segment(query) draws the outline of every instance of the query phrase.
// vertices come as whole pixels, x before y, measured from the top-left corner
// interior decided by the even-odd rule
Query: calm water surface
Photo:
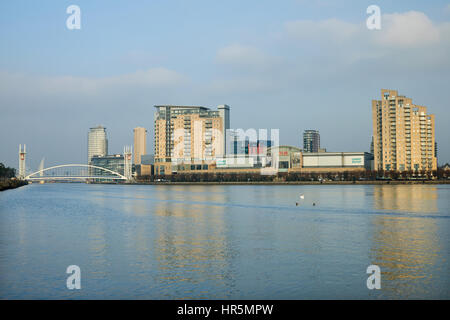
[[[350,186],[142,186],[136,185],[35,184],[0,193],[0,299],[9,299],[297,299],[450,299],[450,185]],[[66,267],[77,264],[81,269],[81,290],[67,290],[66,285]],[[380,266],[382,273],[381,290],[368,290],[366,268],[372,264]],[[305,194],[305,199],[300,201],[299,194]]]

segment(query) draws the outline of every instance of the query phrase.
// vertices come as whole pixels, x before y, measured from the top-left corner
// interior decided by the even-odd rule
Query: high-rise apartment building
[[[91,128],[88,134],[88,164],[90,163],[93,156],[106,156],[108,153],[108,142],[106,132],[106,128],[100,125],[99,126]]]
[[[229,106],[225,105],[218,106],[218,110],[211,110],[208,108],[200,106],[172,106],[156,106],[154,129],[155,135],[154,146],[155,160],[155,164],[162,163],[200,163],[204,161],[213,160],[217,157],[225,155],[226,149],[226,139],[225,134],[230,125],[229,114]],[[161,170],[155,169],[157,174],[167,174],[168,166],[160,164]]]
[[[303,152],[319,152],[320,146],[320,135],[318,130],[305,130],[303,134]]]
[[[226,130],[230,129],[230,109],[228,105],[220,105],[217,107],[219,116],[222,120],[223,140],[223,149],[221,153],[224,155],[228,153],[227,146],[227,134]]]
[[[134,131],[134,156],[133,154],[134,160],[134,164],[141,164],[141,156],[146,154],[146,136],[147,130],[144,128],[140,127],[136,127],[133,131]]]
[[[427,107],[416,105],[412,103],[412,99],[404,96],[399,96],[397,91],[382,89],[381,94],[382,100],[372,100],[373,135],[374,145],[374,170],[396,170],[400,171],[411,170],[437,170],[437,161],[435,147],[435,117],[431,114],[427,114]]]

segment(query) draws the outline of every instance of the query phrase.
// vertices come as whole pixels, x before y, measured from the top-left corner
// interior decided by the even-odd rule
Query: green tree
[[[11,178],[15,176],[16,174],[16,170],[15,168],[5,167],[6,166],[2,163],[0,163],[0,178]]]

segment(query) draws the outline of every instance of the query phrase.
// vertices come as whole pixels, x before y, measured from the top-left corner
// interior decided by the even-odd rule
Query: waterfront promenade
[[[138,181],[130,184],[143,185],[414,185],[421,184],[429,185],[450,184],[450,180],[377,180],[372,181],[299,181],[241,181],[237,182],[231,181],[210,181],[188,182],[157,181]]]

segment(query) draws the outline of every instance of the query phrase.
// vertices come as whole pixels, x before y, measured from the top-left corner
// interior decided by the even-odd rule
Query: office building
[[[399,96],[397,91],[381,89],[381,100],[372,100],[373,137],[374,141],[373,149],[374,155],[374,170],[395,170],[402,171],[437,170],[437,162],[435,146],[435,117],[431,114],[427,114],[427,107],[413,104],[412,99],[404,96]]]
[[[230,125],[229,114],[229,106],[225,105],[218,106],[218,110],[211,110],[208,108],[200,106],[175,106],[161,105],[156,107],[154,128],[155,136],[154,144],[155,166],[155,174],[171,174],[172,169],[182,164],[195,164],[199,165],[213,161],[218,157],[226,154],[226,139],[225,134]]]
[[[302,168],[309,169],[323,169],[331,171],[335,169],[342,168],[348,169],[355,168],[359,168],[369,170],[371,169],[371,161],[372,155],[367,152],[319,152],[317,153],[304,153],[302,156]]]
[[[123,175],[124,173],[124,155],[120,154],[116,154],[112,155],[99,156],[95,155],[91,158],[91,165],[98,167],[105,168]],[[91,171],[93,176],[100,176],[104,175],[108,176],[111,175],[110,173],[96,168],[92,168]]]
[[[370,147],[370,153],[373,154],[374,154],[374,140],[373,135],[371,140]]]
[[[133,129],[134,135],[134,156],[133,154],[134,160],[134,164],[141,164],[141,156],[146,154],[146,138],[147,130],[141,127],[137,127]]]
[[[146,165],[153,165],[154,163],[154,155],[150,154],[145,154],[141,156],[141,164]]]
[[[91,128],[88,134],[88,164],[90,163],[93,156],[106,156],[108,153],[108,142],[107,137],[106,130],[107,129],[100,125],[99,126]]]
[[[239,172],[246,168],[249,173],[252,169],[256,173],[258,169],[272,167],[278,172],[343,172],[347,171],[350,172],[370,170],[372,155],[367,152],[331,152],[303,153],[300,148],[293,146],[282,145],[284,146],[276,146],[268,148],[266,160],[262,166],[255,161],[253,157],[239,156],[235,157],[229,156],[225,158],[218,158],[216,165],[210,172],[228,170],[228,172]]]
[[[137,176],[147,176],[154,175],[154,155],[148,154],[144,154],[142,155],[141,156],[141,163],[136,165],[135,166],[135,171]]]
[[[259,139],[256,131],[251,132],[252,128],[250,131],[246,132],[242,130],[236,130],[230,129],[227,133],[227,157],[237,157],[239,156],[254,157],[257,162],[259,160],[256,158],[262,157],[267,155],[267,149],[274,145],[273,141],[265,139]]]
[[[302,151],[299,147],[283,145],[281,146],[276,146],[269,148],[268,152],[269,156],[269,159],[265,165],[270,166],[277,168],[278,172],[287,172],[290,170],[300,170],[302,162]]]
[[[435,153],[436,161],[437,163],[438,153],[438,147],[437,142],[435,142],[435,147],[434,145],[435,152],[434,150]]]
[[[318,130],[305,130],[303,134],[303,152],[315,152],[315,153],[319,152],[320,146],[320,135]]]
[[[223,140],[223,149],[221,153],[223,155],[227,154],[227,139],[226,130],[230,130],[230,107],[227,105],[220,105],[216,108],[218,109],[219,116],[222,120]]]
[[[244,140],[240,140],[236,139],[232,141],[231,149],[229,155],[237,155],[258,156],[260,155],[264,157],[267,153],[267,149],[272,146],[272,141],[268,140],[260,140],[252,141],[247,138]]]

